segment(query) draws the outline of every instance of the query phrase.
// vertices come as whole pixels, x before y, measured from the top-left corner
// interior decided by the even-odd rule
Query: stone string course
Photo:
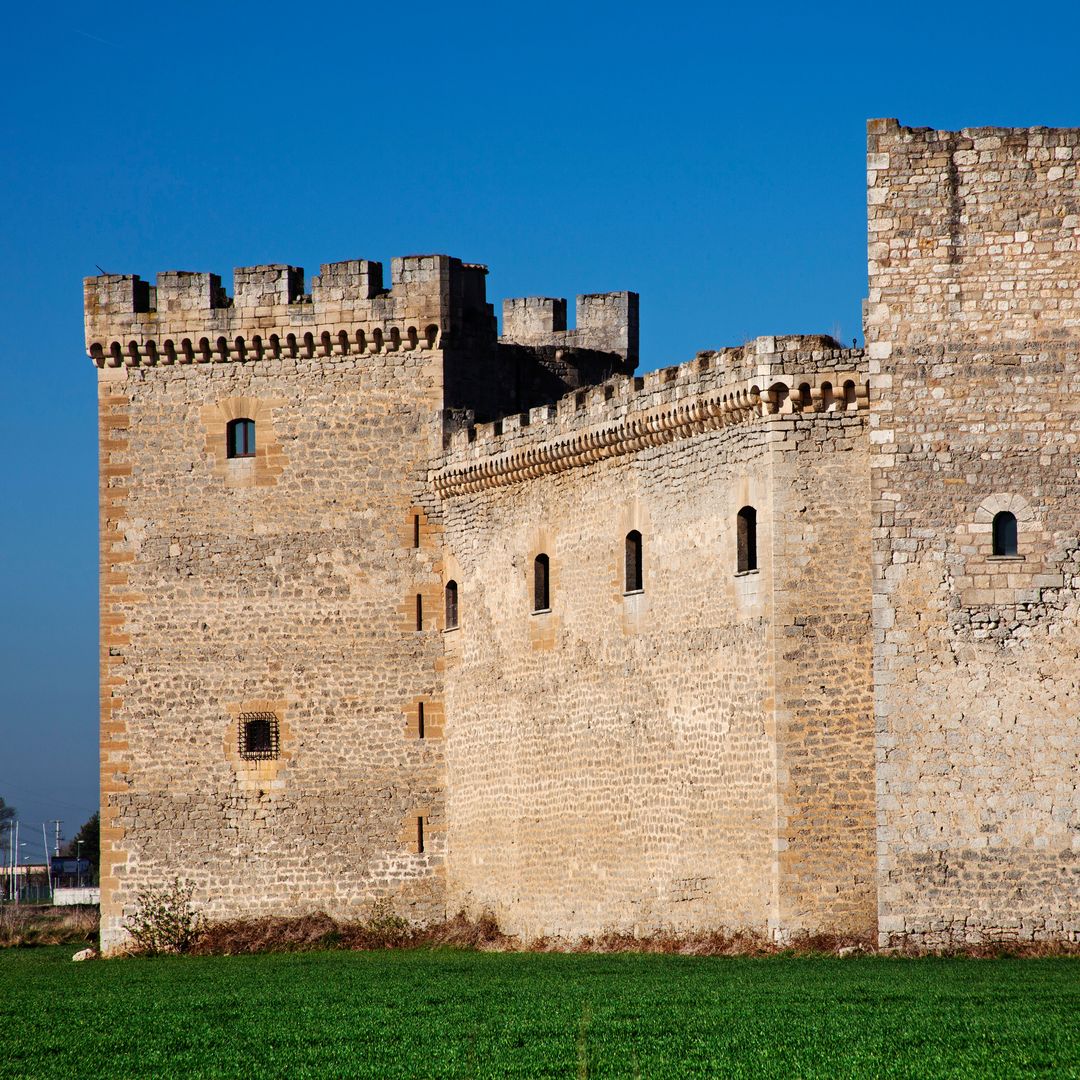
[[[282,264],[237,269],[230,297],[215,274],[110,275],[85,281],[86,344],[99,384],[103,946],[116,949],[139,889],[186,876],[211,918],[319,910],[360,918],[380,899],[417,921],[490,909],[510,933],[576,936],[614,929],[754,928],[783,941],[803,931],[875,936],[883,944],[1080,938],[1080,525],[1080,253],[1080,132],[1034,128],[938,132],[875,119],[868,126],[869,286],[865,353],[820,336],[764,337],[637,377],[638,296],[624,291],[578,297],[573,329],[560,297],[506,300],[499,337],[482,267],[438,254],[393,259],[387,288],[378,262],[328,263],[306,291],[302,269]],[[274,712],[281,741],[276,759],[241,759],[237,725],[245,712]],[[736,523],[741,508],[756,508],[757,566],[738,572]],[[255,457],[228,458],[226,426],[239,417],[256,421]],[[1019,521],[1018,555],[993,554],[993,516],[1007,509]],[[643,588],[626,590],[624,545],[631,530],[641,535]],[[533,611],[534,561],[548,556],[550,607]],[[447,628],[443,586],[457,584],[458,625]]]

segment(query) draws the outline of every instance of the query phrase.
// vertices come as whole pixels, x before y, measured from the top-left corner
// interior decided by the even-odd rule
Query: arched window
[[[534,561],[534,611],[547,611],[550,607],[550,570],[549,557],[545,554],[539,554]]]
[[[445,585],[445,627],[447,630],[457,628],[458,624],[458,587],[456,582],[452,580]]]
[[[232,458],[253,457],[255,453],[255,422],[247,418],[239,418],[229,422],[227,426],[227,457]]]
[[[642,555],[642,537],[639,531],[634,530],[628,533],[625,539],[625,565],[624,588],[626,592],[634,592],[643,590]]]
[[[745,506],[737,513],[737,571],[741,573],[757,570],[756,515],[755,507]]]
[[[993,556],[1016,556],[1018,552],[1018,532],[1016,515],[1008,511],[1000,511],[993,517],[992,530]]]

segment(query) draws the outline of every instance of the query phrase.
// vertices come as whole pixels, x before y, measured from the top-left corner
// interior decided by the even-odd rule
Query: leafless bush
[[[192,904],[194,884],[175,878],[171,884],[159,889],[147,888],[137,893],[135,913],[122,924],[132,939],[129,951],[141,955],[156,955],[164,953],[186,953],[191,951],[205,928],[205,921]]]

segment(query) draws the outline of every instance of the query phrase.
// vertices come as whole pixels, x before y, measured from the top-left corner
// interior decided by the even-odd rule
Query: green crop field
[[[455,951],[333,952],[233,957],[140,959],[72,964],[70,947],[0,951],[0,1075],[13,1077],[240,1076],[453,1076],[832,1077],[1021,1076],[1080,1077],[1080,961],[1064,959],[1012,960],[771,958],[699,959],[672,956],[487,954]]]

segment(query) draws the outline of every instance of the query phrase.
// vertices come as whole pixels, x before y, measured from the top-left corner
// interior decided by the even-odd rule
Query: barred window
[[[279,749],[279,724],[277,715],[272,712],[248,712],[239,714],[238,743],[240,757],[245,760],[265,760],[278,758]]]

